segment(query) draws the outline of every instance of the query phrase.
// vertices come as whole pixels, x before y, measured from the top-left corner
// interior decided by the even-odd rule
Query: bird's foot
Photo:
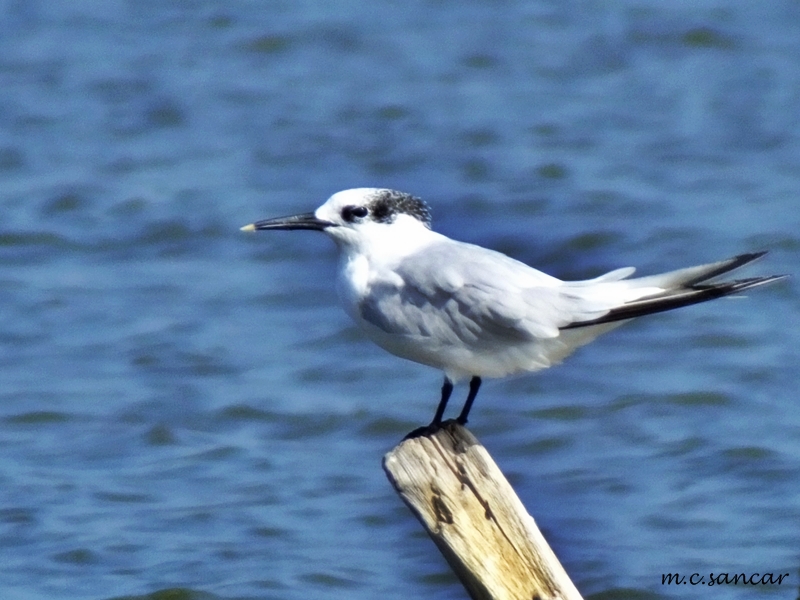
[[[434,421],[429,424],[429,425],[416,428],[407,434],[403,439],[403,441],[416,438],[422,437],[426,437],[430,436],[434,434],[441,429],[443,423]]]

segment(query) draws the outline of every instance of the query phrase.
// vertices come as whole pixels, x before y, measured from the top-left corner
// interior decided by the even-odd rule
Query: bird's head
[[[303,229],[324,231],[341,247],[358,248],[394,238],[409,238],[422,231],[429,231],[431,226],[430,209],[422,200],[409,194],[393,190],[376,188],[357,188],[342,191],[333,195],[313,213],[307,213],[258,221],[242,228],[246,231],[282,229],[286,230]]]

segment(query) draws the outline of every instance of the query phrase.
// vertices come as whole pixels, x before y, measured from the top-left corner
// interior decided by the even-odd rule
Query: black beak
[[[297,215],[267,219],[259,221],[240,228],[244,231],[267,230],[314,230],[321,231],[328,227],[332,226],[335,224],[317,218],[314,213],[306,213]]]

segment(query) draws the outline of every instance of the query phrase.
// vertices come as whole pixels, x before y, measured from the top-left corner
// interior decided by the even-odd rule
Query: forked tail
[[[573,322],[560,329],[569,329],[616,322],[641,316],[670,310],[730,295],[786,278],[787,274],[747,278],[708,284],[709,280],[750,263],[764,256],[767,252],[759,252],[739,255],[724,261],[677,270],[662,274],[622,281],[629,284],[631,288],[648,287],[660,288],[664,291],[614,307],[603,316],[595,319]]]

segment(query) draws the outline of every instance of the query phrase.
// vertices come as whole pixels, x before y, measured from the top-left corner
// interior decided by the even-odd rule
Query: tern
[[[451,239],[432,230],[429,205],[413,195],[389,189],[357,188],[335,193],[314,212],[257,221],[240,228],[244,231],[269,230],[322,230],[337,244],[339,252],[337,290],[345,310],[373,342],[397,356],[440,369],[445,374],[439,403],[430,427],[440,426],[455,382],[469,378],[469,393],[456,421],[464,426],[483,379],[541,370],[558,363],[579,347],[630,319],[718,298],[783,279],[784,274],[714,282],[709,281],[760,258],[765,252],[742,254],[726,260],[633,279],[634,267],[617,269],[593,279],[565,282],[496,251]]]

